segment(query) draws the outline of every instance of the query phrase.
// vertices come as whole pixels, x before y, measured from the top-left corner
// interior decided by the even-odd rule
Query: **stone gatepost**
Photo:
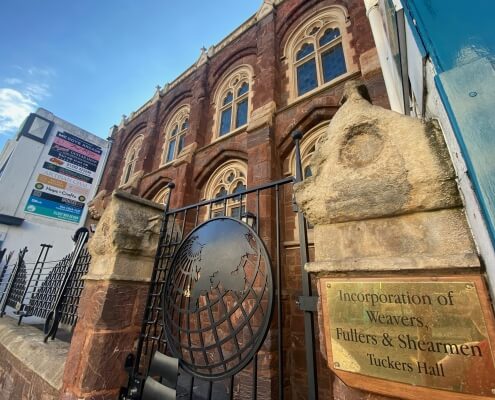
[[[84,289],[81,296],[78,320],[73,336],[65,368],[63,382],[62,399],[117,399],[120,387],[125,385],[128,377],[124,369],[124,363],[127,355],[135,350],[136,341],[140,332],[158,238],[163,207],[151,202],[117,190],[113,195],[98,224],[96,231],[89,244],[92,260],[89,272],[85,277]]]
[[[493,332],[493,316],[480,270],[480,264],[465,216],[454,173],[441,131],[432,123],[425,124],[420,121],[368,103],[366,87],[351,81],[346,87],[342,106],[333,119],[312,160],[313,176],[295,187],[297,202],[314,228],[315,260],[305,266],[317,282],[320,298],[318,312],[322,352],[334,374],[334,400],[395,398],[414,399],[468,399],[488,398],[494,379],[488,377],[484,388],[469,388],[467,371],[472,368],[494,371],[491,350],[483,350],[482,364],[470,364]],[[470,357],[449,352],[450,347],[443,347],[436,353],[418,344],[422,339],[424,343],[437,342],[453,344],[477,343]]]

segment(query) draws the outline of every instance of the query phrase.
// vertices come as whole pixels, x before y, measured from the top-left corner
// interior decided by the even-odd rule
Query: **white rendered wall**
[[[54,123],[45,144],[36,141],[24,136],[20,137],[4,172],[0,178],[0,213],[24,219],[23,223],[19,226],[4,225],[0,223],[0,241],[4,235],[2,248],[7,248],[7,253],[14,249],[16,257],[18,249],[27,246],[29,251],[26,256],[26,262],[35,262],[40,250],[40,244],[49,244],[53,246],[48,255],[48,260],[58,260],[71,251],[73,246],[71,237],[77,229],[83,225],[87,215],[87,202],[95,196],[108,155],[109,143],[98,137],[54,116],[46,110],[40,109],[35,113]],[[29,213],[24,210],[35,185],[43,163],[46,159],[54,138],[57,132],[66,132],[102,148],[102,153],[86,203],[78,223],[70,222]]]

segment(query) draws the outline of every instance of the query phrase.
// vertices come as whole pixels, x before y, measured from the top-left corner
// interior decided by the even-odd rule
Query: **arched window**
[[[179,156],[185,145],[185,137],[189,128],[189,124],[190,106],[183,106],[177,110],[167,125],[165,129],[166,140],[164,146],[164,150],[162,160],[162,165],[169,163],[176,159]]]
[[[349,65],[345,55],[350,51],[345,37],[346,33],[347,16],[341,7],[332,7],[307,21],[297,29],[287,42],[286,55],[291,71],[290,77],[293,85],[292,93],[294,97],[301,96],[319,87],[330,83],[340,76],[349,71]]]
[[[228,76],[224,83],[220,87],[217,93],[215,104],[216,103],[217,114],[215,123],[216,137],[221,137],[247,125],[249,118],[250,106],[251,70],[247,67],[241,67]]]
[[[124,158],[124,165],[123,172],[121,178],[121,186],[129,182],[135,171],[136,164],[142,144],[144,136],[140,135],[134,139],[127,148]]]
[[[243,162],[235,159],[224,164],[215,171],[208,181],[205,187],[204,194],[205,199],[211,199],[220,198],[232,194],[243,192],[246,188],[247,165]],[[210,213],[212,217],[216,217],[226,215],[237,218],[241,217],[245,210],[244,200],[239,196],[226,201],[220,201],[212,204]]]
[[[300,151],[302,170],[302,174],[303,180],[313,175],[313,172],[310,165],[311,159],[318,145],[319,141],[328,127],[330,121],[324,121],[305,133],[300,144]],[[295,150],[291,153],[290,164],[290,172],[294,177],[296,174],[296,165]],[[312,230],[313,225],[307,222],[307,228]]]
[[[317,147],[320,139],[328,127],[330,120],[322,122],[305,133],[301,141],[300,147],[301,163],[302,164],[303,180],[313,175],[310,164],[311,158]],[[291,173],[294,177],[296,173],[296,168],[295,151],[293,151],[290,158],[290,175]]]
[[[168,195],[170,191],[171,190],[167,187],[163,187],[165,188],[160,189],[154,196],[152,201],[159,204],[164,205],[165,203],[168,199]]]

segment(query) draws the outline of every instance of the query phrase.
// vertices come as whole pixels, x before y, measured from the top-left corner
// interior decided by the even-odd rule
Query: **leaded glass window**
[[[222,111],[221,115],[220,132],[220,136],[222,136],[230,132],[231,128],[232,110],[232,106],[228,106],[230,107]]]
[[[325,52],[321,55],[322,63],[323,75],[323,79],[325,83],[330,81],[346,72],[346,68],[342,44],[340,43]]]
[[[229,199],[216,202],[211,205],[210,216],[215,217],[226,215],[236,218],[241,217],[245,209],[246,196],[241,194],[246,190],[246,164],[240,161],[229,161],[216,170],[207,183],[205,190],[205,198],[214,199],[221,198],[231,194],[240,194],[239,195]]]
[[[189,128],[189,118],[190,110],[188,106],[183,106],[173,115],[165,130],[166,139],[165,143],[163,163],[166,164],[171,162],[177,158],[185,147],[185,138]]]
[[[298,94],[302,95],[312,90],[318,86],[316,62],[314,58],[302,64],[297,67],[297,72]]]
[[[293,53],[295,83],[297,96],[303,95],[326,83],[330,82],[336,78],[347,72],[345,57],[342,42],[341,31],[330,21],[318,20],[302,31],[302,32]]]
[[[128,147],[125,154],[124,159],[124,165],[121,180],[121,185],[128,183],[134,173],[139,154],[142,144],[143,140],[143,136],[141,135],[134,139],[133,141]]]
[[[239,72],[237,72],[230,77],[228,79],[220,91],[221,94],[217,103],[219,112],[218,117],[218,136],[223,136],[235,130],[244,126],[248,123],[249,108],[250,75],[245,69],[241,68]]]

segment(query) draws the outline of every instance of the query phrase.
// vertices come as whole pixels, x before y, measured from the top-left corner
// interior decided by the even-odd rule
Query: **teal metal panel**
[[[475,188],[482,208],[486,217],[492,239],[495,244],[495,71],[490,61],[485,57],[449,70],[438,75],[436,82],[448,112],[468,167],[468,172]]]
[[[438,74],[434,79],[457,138],[482,210],[493,242],[495,244],[495,66],[495,32],[492,18],[495,14],[495,0],[478,0],[470,2],[459,0],[402,0],[404,6],[417,40],[424,46],[433,63]]]
[[[493,59],[495,52],[495,32],[493,26],[493,18],[495,14],[495,0],[477,0],[469,2],[461,0],[403,0],[404,5],[409,11],[415,22],[422,40],[433,60],[438,71],[442,72],[471,62],[479,58],[487,57]]]

